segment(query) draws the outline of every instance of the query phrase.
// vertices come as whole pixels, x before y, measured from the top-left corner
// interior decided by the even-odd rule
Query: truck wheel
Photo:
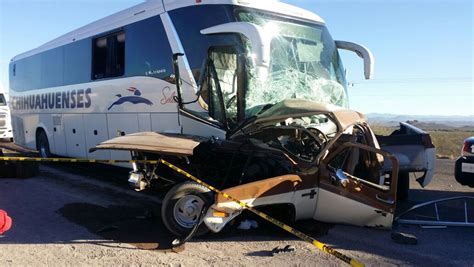
[[[163,201],[161,212],[163,223],[169,231],[178,236],[184,236],[190,233],[191,230],[198,221],[200,215],[203,207],[208,207],[212,202],[213,193],[210,190],[203,186],[193,182],[185,182],[176,185],[167,193]],[[205,234],[210,230],[203,224],[197,230],[195,235],[197,236]]]
[[[36,139],[37,145],[37,150],[38,150],[40,155],[42,158],[46,158],[51,157],[50,149],[48,139],[46,134],[44,131],[40,130],[37,135],[37,141]]]
[[[397,199],[400,200],[404,200],[408,198],[409,190],[409,173],[407,172],[402,172],[398,175],[397,194]]]

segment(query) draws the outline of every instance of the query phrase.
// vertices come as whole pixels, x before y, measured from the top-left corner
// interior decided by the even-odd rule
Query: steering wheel
[[[315,139],[315,141],[319,147],[320,148],[322,148],[324,144],[328,142],[328,139],[326,135],[320,130],[316,128],[312,127],[309,127],[305,129],[307,129],[309,134]]]

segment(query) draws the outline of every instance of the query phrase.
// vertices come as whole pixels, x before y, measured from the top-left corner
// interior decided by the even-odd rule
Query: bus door
[[[229,46],[222,46],[220,47],[212,47],[209,49],[208,56],[205,67],[205,71],[200,84],[201,84],[198,102],[204,111],[203,113],[194,112],[190,112],[182,120],[184,133],[205,136],[215,136],[225,138],[225,134],[227,130],[231,129],[239,122],[239,111],[243,109],[238,106],[242,101],[241,95],[243,91],[243,60],[235,47]],[[190,122],[186,120],[189,115],[198,117],[196,119],[202,123],[199,127],[195,123],[194,127],[186,127]]]

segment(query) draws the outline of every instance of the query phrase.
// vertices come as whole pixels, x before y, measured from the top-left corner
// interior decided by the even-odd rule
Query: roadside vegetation
[[[460,154],[462,147],[464,139],[474,135],[474,126],[452,127],[449,126],[431,123],[422,123],[418,121],[409,121],[407,122],[430,133],[433,142],[437,150],[437,158],[446,158],[453,159],[457,158]],[[398,128],[393,126],[387,126],[376,124],[371,126],[376,135],[388,135]]]

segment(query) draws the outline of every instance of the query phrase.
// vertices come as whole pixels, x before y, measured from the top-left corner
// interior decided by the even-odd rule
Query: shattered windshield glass
[[[344,70],[335,44],[325,27],[320,25],[296,22],[256,12],[243,11],[238,14],[238,20],[256,24],[262,27],[266,33],[270,33],[273,37],[271,43],[270,65],[266,73],[257,70],[252,64],[251,55],[249,55],[248,69],[249,73],[249,82],[245,100],[246,117],[256,115],[266,106],[280,102],[286,99],[305,99],[348,108],[348,100]],[[247,41],[247,46],[251,45]]]

